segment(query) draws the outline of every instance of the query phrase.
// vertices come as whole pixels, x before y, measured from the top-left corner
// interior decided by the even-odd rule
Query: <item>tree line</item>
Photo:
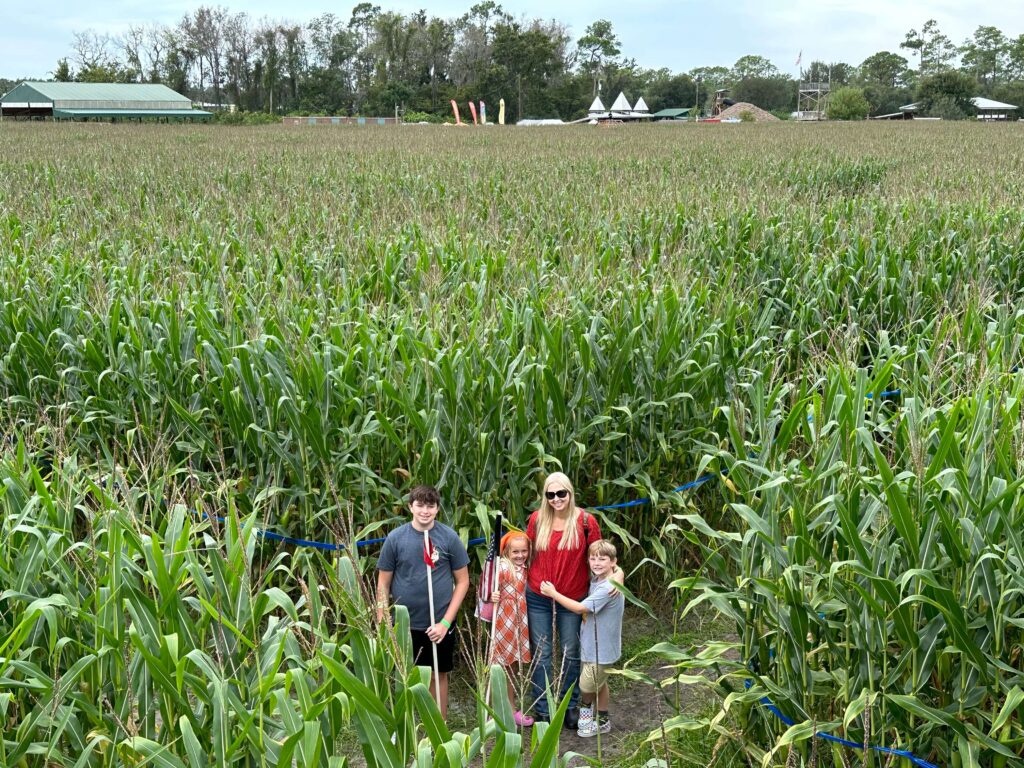
[[[60,60],[52,74],[58,81],[163,83],[199,102],[252,112],[351,115],[391,115],[397,109],[408,116],[437,119],[450,113],[449,101],[483,100],[494,106],[504,97],[510,118],[558,116],[568,120],[583,115],[595,95],[602,95],[607,103],[621,90],[632,101],[642,95],[651,109],[699,106],[706,110],[717,88],[731,88],[731,97],[783,115],[796,109],[798,82],[761,55],[744,55],[731,66],[704,66],[685,73],[643,68],[625,54],[611,22],[597,19],[574,41],[561,21],[512,17],[497,1],[484,0],[457,18],[442,18],[423,11],[405,15],[364,1],[355,6],[347,19],[327,12],[304,24],[257,19],[219,7],[201,6],[174,25],[135,25],[118,37],[89,30],[74,33],[70,55]],[[1012,38],[994,26],[981,26],[959,45],[942,33],[935,19],[909,31],[896,51],[878,51],[859,63],[813,61],[799,73],[801,81],[831,83],[838,116],[853,117],[891,112],[912,100],[921,101],[923,113],[950,118],[971,115],[970,97],[981,95],[1024,106],[1024,33]]]

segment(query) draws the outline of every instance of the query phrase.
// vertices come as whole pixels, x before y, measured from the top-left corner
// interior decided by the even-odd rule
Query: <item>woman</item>
[[[560,593],[581,601],[587,594],[589,582],[587,550],[590,543],[601,538],[600,527],[593,515],[576,506],[573,486],[566,474],[555,472],[548,476],[544,484],[540,507],[530,517],[526,533],[533,544],[533,556],[528,569],[526,595],[531,651],[535,663],[532,678],[535,718],[547,721],[550,716],[546,694],[547,685],[561,680],[558,702],[572,688],[572,697],[562,727],[575,730],[578,724],[578,681],[580,670],[579,637],[582,617],[541,594],[541,581],[550,581]],[[554,670],[552,663],[553,635],[557,635],[562,662],[560,670]]]

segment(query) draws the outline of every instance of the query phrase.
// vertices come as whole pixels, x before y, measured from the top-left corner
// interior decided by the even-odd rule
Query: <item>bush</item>
[[[442,116],[431,113],[412,110],[408,110],[403,114],[402,121],[408,123],[413,123],[426,122],[436,124],[440,124],[446,121]]]
[[[939,117],[946,119],[964,119],[974,114],[975,110],[971,101],[976,85],[974,80],[966,74],[952,70],[947,72],[943,72],[924,78],[919,85],[917,96],[922,116]]]
[[[962,120],[967,119],[969,115],[961,103],[955,97],[942,95],[932,98],[922,111],[922,116],[927,117],[938,118],[946,120]]]
[[[854,87],[844,87],[835,91],[829,99],[827,110],[828,118],[834,120],[861,120],[866,118],[871,108],[862,89]]]
[[[234,112],[222,111],[214,114],[213,122],[222,125],[261,125],[276,124],[280,123],[280,116],[263,112],[254,112],[238,111]]]
[[[739,118],[741,122],[756,122],[756,119],[753,113],[749,110],[744,110],[739,113]]]

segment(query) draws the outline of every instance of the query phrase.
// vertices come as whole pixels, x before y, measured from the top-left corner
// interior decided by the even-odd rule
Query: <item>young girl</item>
[[[515,694],[513,682],[513,668],[521,664],[529,664],[531,659],[525,595],[526,577],[526,565],[530,557],[531,545],[526,533],[511,531],[503,536],[500,543],[501,557],[499,561],[497,587],[492,596],[494,607],[494,640],[490,663],[499,664],[506,668],[508,679],[508,694],[511,704],[515,708]],[[533,726],[533,718],[516,709],[514,716],[515,723],[520,726]]]

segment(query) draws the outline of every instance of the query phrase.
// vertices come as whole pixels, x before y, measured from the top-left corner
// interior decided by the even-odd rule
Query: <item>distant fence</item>
[[[287,125],[345,125],[374,126],[397,125],[399,121],[393,117],[354,117],[292,116],[282,118],[282,124]]]

